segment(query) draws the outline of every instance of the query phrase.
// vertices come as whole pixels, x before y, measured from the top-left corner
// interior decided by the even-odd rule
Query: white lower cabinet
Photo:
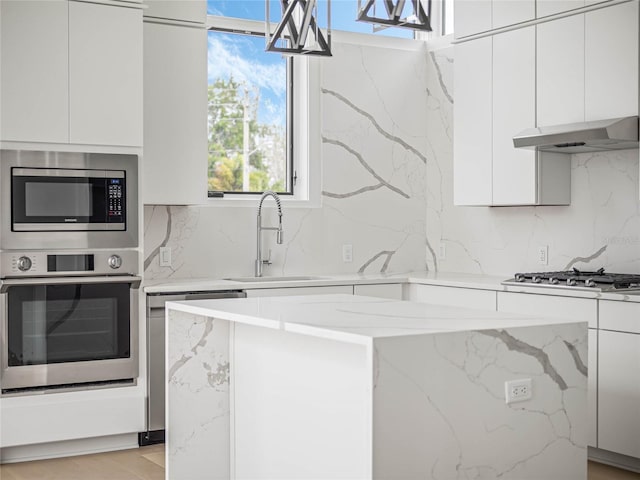
[[[250,289],[246,290],[247,298],[262,297],[288,296],[290,295],[311,295],[334,294],[353,294],[353,285],[342,285],[340,286],[303,287],[278,288],[262,289]]]
[[[600,330],[598,342],[599,346],[598,411],[598,448],[633,457],[640,457],[640,334]]]
[[[598,385],[597,381],[598,377],[598,330],[590,328],[588,331],[588,416],[588,433],[587,444],[592,447],[598,447],[597,428],[597,407]]]
[[[353,290],[353,295],[358,295],[401,300],[403,299],[403,289],[402,284],[373,284],[371,285],[354,285]]]
[[[640,458],[640,304],[622,302],[600,301],[600,329],[598,335],[598,448],[624,455]]]
[[[538,315],[561,318],[565,318],[577,321],[587,321],[590,328],[597,328],[597,320],[598,316],[597,307],[597,300],[546,295],[510,292],[497,292],[497,310],[502,312],[517,313],[527,315]]]
[[[496,292],[491,290],[486,290],[428,285],[411,284],[408,289],[409,293],[408,300],[418,302],[477,309],[492,310],[496,310]]]

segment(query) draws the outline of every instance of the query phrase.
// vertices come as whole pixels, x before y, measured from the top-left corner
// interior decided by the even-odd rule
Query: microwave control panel
[[[124,178],[108,178],[107,183],[108,209],[108,222],[121,222],[123,219],[125,202],[124,191]]]

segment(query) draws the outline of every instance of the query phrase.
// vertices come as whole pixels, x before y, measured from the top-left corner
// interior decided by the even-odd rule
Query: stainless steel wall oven
[[[139,276],[126,275],[106,277],[57,277],[6,279],[0,282],[0,306],[4,314],[0,332],[0,343],[2,347],[0,381],[3,393],[24,389],[45,388],[132,380],[138,376],[138,326],[137,317]]]

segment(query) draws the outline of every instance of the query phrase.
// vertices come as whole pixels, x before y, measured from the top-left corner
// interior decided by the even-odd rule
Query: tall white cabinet
[[[142,147],[142,10],[136,3],[92,2],[57,0],[35,1],[3,0],[0,4],[1,33],[0,126],[0,141],[69,144],[84,144],[135,147]]]
[[[147,19],[144,23],[144,118],[143,195],[144,204],[169,204],[180,205],[205,203],[207,195],[207,32],[204,26],[185,26],[154,22]]]

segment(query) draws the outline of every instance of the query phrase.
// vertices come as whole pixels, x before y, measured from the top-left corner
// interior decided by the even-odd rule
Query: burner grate
[[[521,284],[531,284],[543,286],[552,286],[585,287],[591,289],[600,289],[601,291],[616,290],[636,290],[640,289],[640,275],[636,274],[624,274],[608,273],[602,268],[595,271],[583,271],[576,268],[571,270],[544,272],[534,272],[516,273],[514,279],[504,283],[511,284],[514,282]]]

